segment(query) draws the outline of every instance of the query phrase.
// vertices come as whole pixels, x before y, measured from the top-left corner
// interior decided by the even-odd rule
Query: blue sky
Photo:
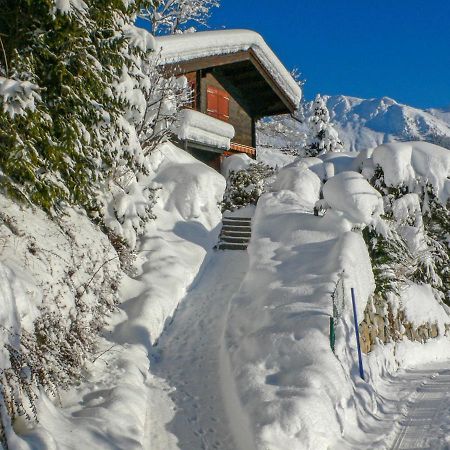
[[[288,68],[298,67],[307,81],[305,88],[306,97],[311,98],[318,92],[326,94],[343,94],[367,98],[388,96],[411,105],[421,107],[450,107],[450,0],[249,0],[222,0],[222,7],[213,11],[210,23],[212,28],[247,28],[259,31]]]

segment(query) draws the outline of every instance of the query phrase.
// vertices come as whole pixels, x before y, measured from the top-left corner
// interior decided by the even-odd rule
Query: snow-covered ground
[[[297,161],[281,170],[270,191],[260,198],[253,221],[253,232],[249,252],[249,271],[238,293],[232,302],[227,327],[226,344],[238,397],[242,400],[240,413],[249,418],[251,432],[244,435],[236,431],[238,448],[279,449],[326,449],[385,448],[395,433],[395,427],[400,419],[395,400],[395,387],[386,388],[386,399],[383,395],[383,382],[401,366],[405,366],[416,355],[421,355],[415,362],[448,358],[449,338],[426,344],[403,342],[395,346],[379,346],[379,351],[363,357],[366,373],[364,381],[359,378],[349,287],[355,287],[358,313],[360,318],[375,287],[367,248],[358,230],[362,226],[376,223],[383,212],[382,196],[358,173],[351,170],[361,162],[343,153]],[[437,174],[436,191],[445,201],[450,152],[426,144],[412,143],[381,147],[374,151],[374,157],[393,177],[405,176],[405,183],[419,176],[434,179],[427,169]],[[415,320],[448,323],[448,314],[433,296],[421,295],[414,302],[424,304],[428,314],[422,317],[415,313]],[[333,312],[333,293],[336,289],[339,294],[337,305],[339,316],[335,356],[331,350],[329,342],[329,319]],[[324,201],[330,208],[323,217],[315,217],[311,211],[318,200],[322,180],[329,178],[323,189]],[[428,155],[427,164],[419,157],[423,152]]]
[[[425,449],[442,450],[450,448],[450,365],[447,360],[446,363],[421,365],[398,375],[394,380],[400,385],[398,391],[407,393],[408,399],[403,411],[403,417],[398,423],[398,430],[391,446],[391,450],[404,449]]]
[[[96,344],[95,355],[82,372],[81,383],[57,398],[50,398],[42,393],[37,404],[39,423],[34,425],[20,419],[14,423],[14,430],[7,429],[13,448],[34,450],[51,448],[72,449],[140,449],[148,438],[153,404],[157,404],[167,413],[157,417],[160,421],[170,417],[170,402],[164,395],[167,385],[149,372],[150,356],[155,343],[170,320],[189,287],[206,266],[208,256],[217,240],[221,216],[218,204],[222,197],[225,181],[221,176],[183,151],[166,143],[152,157],[153,176],[146,181],[154,187],[161,187],[157,204],[154,209],[157,219],[147,225],[146,231],[136,246],[136,272],[123,278],[119,292],[120,310],[113,314],[103,336]],[[30,328],[44,294],[60,294],[60,288],[56,280],[63,279],[73,263],[82,265],[72,276],[76,284],[89,280],[95,272],[100,279],[105,276],[102,271],[94,272],[103,260],[97,261],[103,255],[116,255],[106,236],[93,226],[85,215],[70,210],[60,228],[43,214],[37,214],[26,207],[23,212],[18,206],[10,202],[2,209],[11,220],[2,217],[3,248],[1,266],[6,276],[1,284],[0,297],[2,304],[8,305],[7,311],[2,310],[3,323],[19,333],[21,327]],[[78,234],[75,242],[69,245],[63,231],[65,227],[73,233]],[[118,273],[117,255],[112,261],[111,272]],[[22,223],[34,224],[26,229],[22,229]],[[71,297],[66,295],[66,303],[69,309]],[[163,403],[167,409],[161,406],[161,398],[167,399]]]
[[[226,183],[222,177],[173,145],[164,145],[152,160],[153,175],[147,180],[153,186],[162,186],[154,212],[158,219],[150,223],[137,245],[136,273],[124,277],[120,288],[121,308],[111,318],[103,337],[98,343],[95,358],[87,366],[80,385],[61,395],[61,403],[42,395],[37,405],[40,422],[34,426],[19,418],[10,433],[14,449],[124,449],[181,450],[324,449],[343,450],[397,448],[449,448],[450,397],[449,393],[450,339],[442,336],[425,344],[407,341],[378,346],[368,355],[364,355],[365,380],[359,374],[349,287],[355,288],[358,314],[360,319],[375,285],[367,249],[358,228],[378,220],[383,208],[380,196],[354,168],[370,168],[369,157],[386,167],[387,178],[403,176],[406,183],[418,175],[434,180],[441,198],[450,195],[446,173],[450,170],[448,154],[420,143],[388,145],[360,156],[340,154],[295,161],[281,169],[268,192],[262,196],[256,208],[246,208],[245,215],[252,215],[252,238],[248,251],[212,251],[219,232],[221,215],[217,206]],[[36,312],[25,305],[42,302],[39,285],[41,266],[47,260],[34,258],[35,249],[10,222],[11,244],[2,255],[31,255],[26,274],[8,261],[1,260],[5,280],[0,295],[9,306],[7,320],[15,327],[19,318],[26,328]],[[446,311],[425,288],[408,289],[403,298],[418,326],[421,320],[435,321],[442,332],[449,321]],[[85,216],[72,213],[65,220],[86,231],[80,234],[81,246],[89,253],[100,247],[110,249]],[[31,234],[42,241],[59,231],[50,229],[45,216],[38,215]],[[53,247],[43,248],[52,264],[65,270],[54,261],[72,256],[62,253],[64,238]],[[333,297],[338,316],[334,354],[329,342],[329,320],[333,313]],[[325,215],[317,218],[313,213],[324,179],[328,179],[322,202],[328,209]],[[9,205],[9,215],[20,217],[30,213]]]
[[[173,416],[165,431],[175,435],[178,444],[168,447],[149,447],[162,450],[181,449],[214,449],[231,450],[236,448],[230,428],[229,420],[233,418],[228,416],[225,409],[229,398],[228,382],[222,370],[223,347],[223,335],[230,302],[247,271],[248,258],[246,252],[240,251],[225,252],[217,251],[210,261],[207,267],[183,300],[174,320],[162,337],[154,351],[151,372],[164,379],[171,388],[170,397],[173,403]],[[152,425],[150,421],[149,426],[151,431]]]

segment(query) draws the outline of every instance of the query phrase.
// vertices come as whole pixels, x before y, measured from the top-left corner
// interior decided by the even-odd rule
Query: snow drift
[[[225,373],[232,379],[239,402],[239,411],[228,411],[246,418],[250,425],[247,431],[235,424],[235,434],[241,449],[325,449],[386,448],[392,428],[392,417],[384,417],[383,384],[388,373],[415,362],[419,353],[423,361],[445,358],[449,342],[444,335],[450,321],[448,311],[433,293],[430,286],[413,284],[401,293],[399,307],[404,308],[407,318],[417,326],[427,322],[436,323],[440,331],[440,337],[425,344],[405,340],[383,346],[380,341],[372,353],[363,356],[366,372],[365,381],[360,380],[356,352],[355,325],[351,309],[350,287],[355,289],[357,314],[361,322],[375,291],[375,281],[367,247],[360,230],[366,226],[381,223],[384,211],[382,195],[369,184],[365,177],[373,175],[377,163],[384,166],[393,183],[424,177],[434,185],[444,200],[447,192],[449,151],[428,144],[413,142],[383,146],[358,158],[347,155],[325,155],[319,158],[299,159],[281,169],[269,192],[260,197],[252,223],[252,238],[249,248],[250,266],[246,277],[230,308],[224,346],[228,359],[224,366]],[[330,348],[330,317],[337,317],[335,353]],[[317,204],[326,205],[328,209],[323,216],[316,217],[311,213]],[[381,417],[385,431],[373,433]],[[365,167],[364,176],[354,170]]]
[[[208,254],[216,242],[221,215],[218,205],[225,187],[224,177],[171,144],[163,144],[150,157],[151,173],[145,181],[150,187],[159,189],[158,201],[154,209],[157,219],[147,223],[145,232],[137,242],[135,272],[126,275],[119,269],[119,260],[106,235],[94,225],[81,211],[68,210],[63,225],[55,223],[43,213],[20,207],[0,197],[2,210],[6,215],[1,215],[2,249],[0,256],[0,295],[2,324],[13,332],[1,331],[2,344],[16,345],[16,338],[23,330],[31,331],[43,305],[71,313],[74,299],[63,289],[72,264],[78,267],[72,277],[76,285],[93,280],[86,292],[86,305],[96,304],[98,292],[94,287],[102,280],[109,281],[109,272],[114,273],[115,283],[123,278],[118,295],[120,309],[110,316],[105,314],[108,324],[103,337],[96,340],[94,354],[86,360],[81,383],[61,395],[61,402],[42,393],[36,403],[39,423],[30,424],[21,419],[16,420],[14,429],[7,428],[9,441],[16,449],[60,448],[77,450],[81,448],[109,449],[113,448],[140,449],[148,437],[150,419],[152,427],[164,420],[170,421],[170,401],[165,398],[168,386],[148,372],[152,347],[173,315],[179,303],[206,263]],[[7,354],[2,350],[0,360],[3,369],[8,366]],[[103,255],[110,262],[102,267]],[[64,231],[68,231],[75,241],[69,240]],[[55,302],[50,294],[55,294],[60,301]],[[155,410],[159,415],[154,421]]]

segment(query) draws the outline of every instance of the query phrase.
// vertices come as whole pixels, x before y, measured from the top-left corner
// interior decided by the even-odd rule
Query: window
[[[184,75],[187,79],[189,87],[191,91],[191,101],[185,106],[188,108],[195,110],[197,110],[197,90],[196,73],[194,72],[192,73],[188,73]]]
[[[207,114],[218,119],[225,121],[229,121],[229,106],[230,98],[229,94],[225,91],[218,88],[211,86],[207,86]]]

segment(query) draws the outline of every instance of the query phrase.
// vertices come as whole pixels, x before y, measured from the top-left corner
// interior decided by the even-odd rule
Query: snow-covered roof
[[[302,96],[302,92],[298,84],[264,40],[261,35],[251,30],[236,29],[234,30],[221,30],[200,32],[157,37],[157,48],[160,52],[161,64],[173,64],[207,57],[225,55],[252,50],[254,54],[262,65],[279,87],[295,106],[298,106]]]

